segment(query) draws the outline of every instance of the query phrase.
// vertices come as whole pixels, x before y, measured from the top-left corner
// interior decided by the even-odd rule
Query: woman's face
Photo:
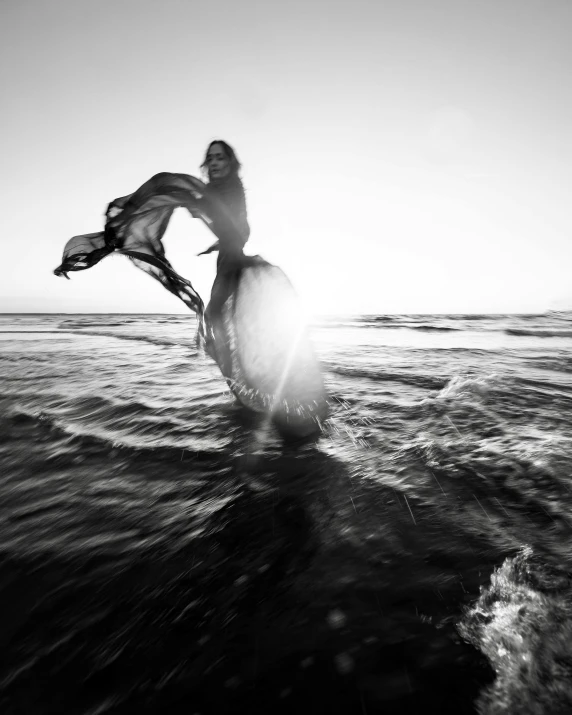
[[[209,178],[209,180],[216,180],[224,178],[230,174],[230,162],[224,151],[223,145],[215,143],[209,148],[206,159],[206,166]]]

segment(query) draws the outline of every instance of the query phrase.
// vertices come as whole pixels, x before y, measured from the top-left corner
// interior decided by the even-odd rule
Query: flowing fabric
[[[193,176],[182,174],[162,173],[154,176],[132,194],[116,199],[110,203],[106,211],[106,221],[104,231],[72,237],[65,246],[61,265],[54,270],[55,275],[68,277],[67,272],[88,269],[113,252],[117,252],[129,257],[136,266],[157,280],[168,290],[179,298],[202,319],[204,314],[204,303],[189,281],[176,273],[166,257],[162,239],[175,208],[186,207],[194,217],[203,220],[211,229],[213,221],[209,214],[213,215],[220,206],[216,207],[212,198],[206,199],[205,185]]]
[[[300,302],[288,278],[279,267],[274,266],[258,256],[248,256],[244,264],[239,280],[221,309],[229,346],[230,364],[219,362],[219,366],[231,389],[243,405],[256,412],[269,414],[283,436],[305,437],[319,433],[328,414],[328,403],[320,367],[311,343]]]
[[[57,276],[89,268],[114,251],[128,256],[134,264],[157,280],[199,316],[198,339],[217,363],[233,392],[243,404],[254,411],[269,413],[283,434],[305,436],[318,432],[329,410],[319,366],[307,337],[293,288],[284,274],[258,256],[244,256],[242,250],[249,233],[242,187],[230,187],[233,201],[227,200],[190,175],[162,173],[155,176],[130,195],[116,199],[108,205],[104,231],[74,237],[66,244],[61,265],[54,271]],[[219,239],[209,250],[219,250],[218,270],[208,315],[205,315],[204,304],[190,282],[176,273],[166,258],[162,240],[173,211],[178,207],[186,207],[194,217],[202,219]],[[212,311],[219,311],[223,329],[220,335],[215,335]]]

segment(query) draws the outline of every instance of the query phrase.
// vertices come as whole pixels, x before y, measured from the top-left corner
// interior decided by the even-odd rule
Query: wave
[[[361,330],[396,329],[406,329],[424,331],[441,331],[445,332],[454,331],[463,331],[463,328],[449,326],[427,325],[419,325],[408,322],[374,320],[360,321],[357,320],[353,322],[336,322],[320,324],[315,327],[324,328],[340,328],[353,327]]]
[[[0,334],[45,334],[56,334],[60,332],[53,329],[45,330],[37,330],[32,328],[30,329],[21,329],[15,330],[11,329],[5,330],[0,330]],[[69,331],[61,331],[64,332],[71,332]]]
[[[504,518],[500,511],[504,501],[517,508],[525,521],[531,516],[545,527],[543,534],[550,541],[559,533],[568,531],[571,496],[569,488],[569,457],[572,441],[567,437],[555,433],[552,427],[522,421],[513,415],[512,397],[518,393],[514,380],[507,380],[506,376],[493,374],[485,377],[456,377],[435,397],[429,397],[416,406],[417,415],[423,415],[425,428],[422,435],[413,442],[427,467],[438,475],[439,480],[461,480],[499,519],[499,540],[505,539]],[[552,406],[555,400],[553,391],[546,391],[545,403]],[[570,398],[568,394],[562,412],[569,406]]]
[[[559,381],[556,385],[554,382],[550,381],[521,376],[517,378],[519,383],[532,388],[551,397],[551,398],[562,397],[566,399],[572,399],[572,385],[566,385]]]
[[[476,397],[480,399],[486,398],[492,390],[497,389],[503,385],[495,373],[491,374],[478,376],[464,375],[457,375],[446,381],[445,385],[441,391],[436,397],[437,400],[446,400],[444,401],[457,400],[472,399]]]
[[[138,323],[147,327],[150,325],[184,321],[197,322],[193,315],[160,316],[148,315],[125,318],[120,320],[116,319],[98,319],[70,319],[62,321],[58,324],[58,329],[78,329],[94,327],[98,328],[119,327]]]
[[[461,331],[465,328],[438,324],[447,319],[446,316],[435,316],[435,323],[427,322],[430,316],[423,316],[421,323],[418,316],[396,315],[394,316],[359,316],[353,319],[323,322],[319,327],[330,327],[334,328],[343,327],[355,327],[361,329],[375,329],[379,328],[394,329],[407,329],[423,331],[441,331],[445,332],[454,331]]]
[[[359,322],[365,322],[388,323],[403,320],[403,316],[395,315],[396,316],[384,315],[370,315],[368,316],[360,316],[355,319]]]
[[[64,331],[76,334],[116,338],[122,340],[144,342],[160,346],[179,347],[189,347],[190,344],[194,346],[194,336],[189,336],[189,344],[180,340],[173,339],[154,337],[147,335],[129,335],[110,332],[98,331]]]
[[[78,321],[71,320],[67,321],[64,321],[58,325],[58,329],[68,329],[90,327],[121,327],[127,324],[134,322],[133,320],[117,321]]]
[[[550,338],[555,337],[568,338],[572,337],[572,329],[552,329],[548,330],[540,329],[510,328],[506,328],[504,332],[509,335],[522,336],[543,337]]]
[[[359,327],[373,328],[396,329],[404,329],[428,332],[440,332],[461,331],[464,329],[448,326],[426,325],[419,325],[403,322],[399,323],[395,322],[396,323],[379,325],[377,324],[361,326]]]
[[[433,377],[425,375],[400,373],[384,371],[379,371],[379,369],[355,368],[329,365],[327,369],[331,372],[348,377],[363,379],[370,379],[375,381],[394,382],[435,390],[443,388],[447,383],[447,379]]]
[[[482,651],[493,667],[497,675],[495,682],[481,693],[476,706],[482,715],[499,715],[503,713],[572,713],[572,580],[569,573],[546,564],[534,555],[530,547],[525,547],[513,558],[508,559],[491,575],[491,584],[467,613],[459,626],[459,631],[464,639]]]
[[[11,412],[10,419],[21,427],[27,424],[31,428],[42,428],[49,431],[53,436],[53,443],[47,461],[55,460],[59,463],[77,464],[92,457],[100,464],[102,458],[117,458],[129,456],[130,460],[141,459],[144,464],[151,460],[164,465],[191,459],[203,461],[220,460],[221,452],[221,445],[217,443],[216,434],[210,441],[200,434],[189,443],[189,425],[178,424],[171,418],[168,423],[164,419],[164,427],[169,436],[159,442],[155,439],[146,439],[144,434],[119,434],[115,429],[112,437],[105,428],[105,419],[101,419],[101,428],[66,424],[59,416],[45,412],[16,406]],[[107,421],[115,422],[118,418],[120,410],[115,406]],[[102,410],[105,406],[94,399],[89,401],[95,409]],[[181,445],[166,443],[169,438],[171,442],[176,441],[179,436],[182,440]],[[153,423],[147,427],[155,431]],[[87,409],[91,405],[87,403],[83,406]],[[125,415],[129,408],[125,407],[123,411]]]
[[[473,321],[492,320],[497,319],[504,316],[495,315],[487,314],[448,314],[441,317],[446,319],[455,320]]]
[[[190,334],[188,341],[177,339],[171,339],[164,337],[157,337],[146,335],[124,334],[113,332],[86,330],[78,330],[64,329],[58,331],[58,333],[79,335],[83,335],[115,338],[122,340],[144,342],[160,346],[179,347],[191,347],[195,348],[195,336]],[[17,331],[20,332],[33,332],[54,333],[54,331]]]

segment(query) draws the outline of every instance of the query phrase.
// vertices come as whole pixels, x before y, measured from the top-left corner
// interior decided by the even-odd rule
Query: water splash
[[[480,715],[505,715],[518,713],[522,715],[553,715],[572,712],[572,578],[569,574],[545,563],[535,555],[530,547],[525,547],[513,558],[509,558],[492,574],[490,587],[482,591],[480,598],[466,614],[459,626],[461,636],[484,653],[496,672],[496,681],[480,695],[477,704]]]

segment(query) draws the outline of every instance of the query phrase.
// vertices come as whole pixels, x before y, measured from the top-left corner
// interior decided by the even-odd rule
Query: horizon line
[[[563,309],[547,309],[543,311],[515,311],[479,312],[463,311],[459,312],[451,311],[441,311],[425,312],[413,311],[357,312],[347,313],[343,312],[321,313],[313,313],[313,317],[342,317],[365,316],[406,315],[478,316],[520,315],[535,316],[546,315],[552,313],[572,313],[572,307]],[[0,312],[0,316],[29,315],[45,316],[50,315],[110,315],[141,316],[179,316],[196,317],[196,313],[190,312],[186,313],[158,312],[100,312],[74,312],[52,311],[47,312],[27,311],[17,311],[9,312]]]

